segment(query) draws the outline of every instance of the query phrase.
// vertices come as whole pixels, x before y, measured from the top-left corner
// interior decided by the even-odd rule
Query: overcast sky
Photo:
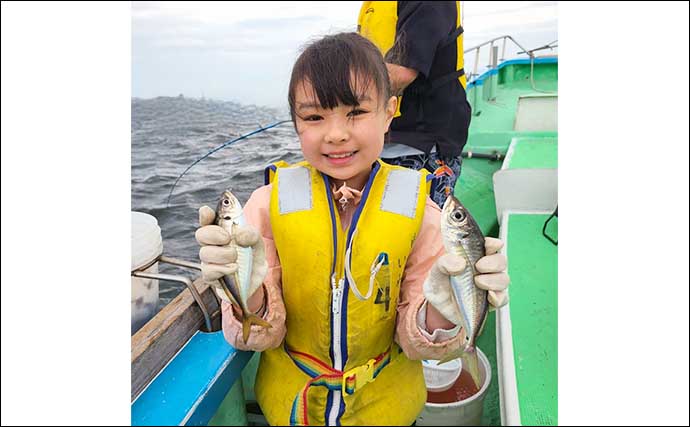
[[[140,2],[132,3],[132,96],[145,98],[183,94],[190,97],[202,97],[237,101],[241,103],[284,107],[291,68],[300,48],[305,42],[318,36],[339,31],[354,31],[361,2]],[[465,49],[493,37],[509,34],[528,49],[543,45],[557,39],[557,2],[515,2],[465,1],[464,5]]]

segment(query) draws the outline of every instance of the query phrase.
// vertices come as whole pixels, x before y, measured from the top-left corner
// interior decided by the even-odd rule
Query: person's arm
[[[465,337],[465,333],[460,326],[461,316],[460,309],[453,298],[449,276],[460,274],[467,266],[462,257],[444,252],[440,230],[441,211],[436,204],[427,198],[423,223],[406,264],[401,288],[395,339],[410,359],[439,359],[446,354],[460,347]],[[508,302],[507,289],[510,277],[506,274],[507,261],[504,255],[498,252],[504,244],[501,240],[489,237],[485,237],[486,255],[480,258],[475,265],[478,273],[475,277],[475,286],[488,291],[488,303],[497,309]]]
[[[438,46],[446,40],[448,36],[455,28],[455,21],[457,13],[456,2],[399,1],[398,6],[398,19],[396,25],[396,33],[394,45],[386,54],[385,58],[387,63],[391,63],[412,70],[428,79],[436,56]],[[408,79],[401,78],[401,83]]]
[[[432,267],[436,261],[444,252],[440,231],[440,209],[431,199],[427,198],[422,226],[413,246],[405,267],[397,310],[398,314],[395,339],[408,357],[413,360],[426,359],[439,359],[449,352],[461,347],[465,334],[455,325],[443,317],[434,307],[427,303],[423,293],[423,285]]]
[[[424,77],[428,77],[435,55],[438,44],[445,39],[453,23],[449,18],[455,11],[455,5],[450,2],[440,2],[436,3],[424,2],[398,2],[398,21],[396,25],[396,39],[393,47],[386,55],[386,62],[392,89],[394,95],[401,96],[403,92],[421,73]]]
[[[278,347],[284,339],[286,332],[286,311],[282,297],[281,274],[281,267],[273,237],[269,213],[271,185],[258,188],[252,195],[245,205],[243,211],[247,223],[253,225],[259,232],[263,239],[268,270],[263,282],[263,286],[247,301],[250,308],[260,309],[265,300],[263,318],[273,326],[269,329],[258,326],[253,326],[248,340],[245,345],[242,339],[242,324],[234,315],[231,304],[223,302],[223,329],[226,340],[238,349],[260,351]]]
[[[222,299],[221,303],[222,319],[222,327],[225,339],[234,347],[240,350],[248,350],[261,351],[279,346],[286,333],[285,319],[286,313],[282,296],[281,279],[281,269],[270,225],[269,208],[271,185],[256,189],[242,210],[247,222],[246,231],[251,231],[255,243],[258,235],[264,251],[263,256],[255,251],[255,255],[265,259],[266,268],[253,271],[252,274],[257,273],[257,280],[263,282],[248,300],[248,309],[263,317],[272,327],[268,328],[253,325],[248,339],[245,344],[242,335],[241,312],[236,312],[232,304]],[[226,262],[235,262],[223,259],[224,253],[216,251],[214,245],[222,245],[223,236],[210,225],[197,230],[197,239],[202,246],[200,257],[202,261],[202,274],[206,268],[209,281],[217,276],[216,270],[222,271]],[[203,225],[209,221],[201,221]]]
[[[417,70],[399,65],[389,63],[385,63],[388,70],[391,86],[392,93],[397,96],[400,96],[406,87],[416,79],[419,73]]]

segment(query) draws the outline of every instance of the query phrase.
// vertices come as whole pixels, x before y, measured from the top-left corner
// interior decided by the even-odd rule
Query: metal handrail
[[[170,264],[200,270],[202,269],[200,264],[172,258],[164,256],[159,256],[151,262],[137,270],[131,273],[132,276],[146,278],[178,282],[185,284],[200,308],[204,317],[205,324],[208,332],[212,332],[212,326],[209,312],[196,288],[191,280],[185,276],[173,275],[169,274],[151,273],[143,271],[158,261]]]
[[[536,48],[532,49],[527,52],[535,52],[541,50],[548,49],[552,49],[558,47],[558,43],[557,45],[558,40],[555,40],[543,46]],[[526,51],[520,51],[516,53],[518,54],[527,53]],[[556,43],[555,45],[553,44]]]
[[[479,60],[479,54],[482,47],[490,44],[489,50],[491,51],[496,41],[502,40],[501,58],[499,59],[499,63],[505,59],[505,55],[506,39],[511,41],[523,51],[520,53],[527,53],[532,60],[534,57],[533,51],[529,51],[517,42],[512,36],[508,35],[504,35],[486,41],[480,44],[470,48],[464,50],[463,54],[476,50],[475,59],[472,73],[468,77],[468,82],[474,77],[478,76],[477,72]]]
[[[528,50],[521,45],[511,35],[503,35],[486,41],[470,48],[464,50],[463,54],[474,51],[476,51],[473,70],[466,78],[468,84],[474,82],[479,75],[477,71],[478,67],[481,47],[490,45],[490,61],[489,68],[493,69],[498,67],[498,65],[505,60],[505,49],[507,40],[511,41],[522,50],[517,52],[517,54],[527,54],[530,59],[530,83],[533,90],[538,92],[547,93],[558,93],[553,91],[545,91],[536,88],[534,81],[534,66],[535,56],[533,52],[546,49],[553,49],[558,47],[557,39],[543,46]],[[501,59],[496,59],[498,47],[494,48],[494,43],[500,40],[502,41]]]

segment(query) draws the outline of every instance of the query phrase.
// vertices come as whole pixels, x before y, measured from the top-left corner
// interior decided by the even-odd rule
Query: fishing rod
[[[181,178],[195,165],[212,154],[236,142],[246,138],[252,135],[257,134],[280,125],[288,122],[292,122],[292,120],[283,120],[265,127],[261,127],[249,133],[223,143],[217,147],[213,149],[203,156],[195,161],[182,172],[175,181],[170,191],[167,201],[166,208],[169,207],[170,200],[174,189]]]

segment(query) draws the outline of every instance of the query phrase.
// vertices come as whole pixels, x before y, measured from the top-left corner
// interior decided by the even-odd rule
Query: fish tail
[[[452,360],[456,359],[462,355],[462,351],[460,348],[459,350],[453,351],[448,353],[439,360],[438,365],[440,365],[449,361]]]
[[[251,325],[255,324],[267,328],[272,328],[271,324],[255,314],[245,314],[242,322],[243,336],[243,340],[245,344],[246,344],[251,331]]]
[[[471,348],[463,352],[462,356],[463,367],[467,369],[471,376],[474,382],[477,387],[477,389],[481,389],[482,384],[481,377],[481,373],[479,367],[478,352],[477,354],[476,348]]]
[[[245,317],[242,322],[243,337],[243,341],[246,345],[250,332],[251,324],[251,321],[246,317]]]

